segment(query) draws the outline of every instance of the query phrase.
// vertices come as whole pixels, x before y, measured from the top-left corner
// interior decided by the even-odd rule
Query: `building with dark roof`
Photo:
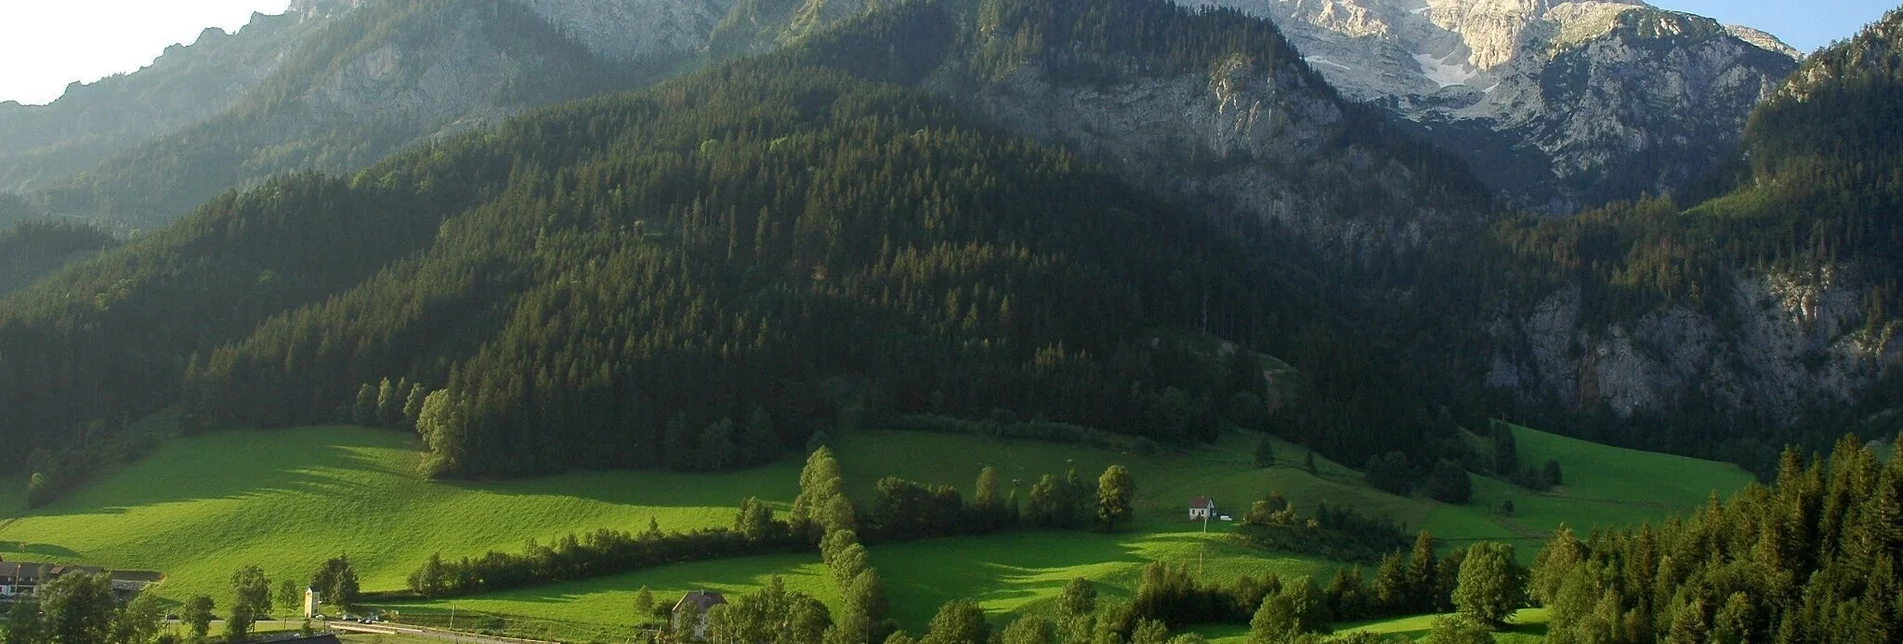
[[[124,592],[137,592],[159,581],[162,577],[157,573],[133,571],[109,571],[95,567],[60,564],[25,562],[11,562],[0,560],[0,597],[9,597],[30,594],[40,585],[69,574],[109,574],[113,590]]]
[[[706,637],[708,611],[715,606],[727,603],[723,595],[713,591],[699,590],[687,592],[672,610],[672,624],[676,635],[687,635],[691,633],[691,639],[695,641],[704,641]],[[690,616],[692,621],[688,623]]]

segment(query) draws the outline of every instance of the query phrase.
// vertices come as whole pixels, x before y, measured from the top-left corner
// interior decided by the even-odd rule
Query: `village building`
[[[1211,498],[1204,496],[1195,497],[1190,503],[1189,512],[1189,518],[1192,520],[1207,520],[1215,518],[1216,508],[1216,504]]]
[[[131,571],[109,571],[95,567],[26,562],[10,562],[0,559],[0,599],[32,594],[37,587],[67,574],[110,574],[112,589],[120,593],[136,593],[159,581],[160,574]]]
[[[671,621],[675,634],[695,641],[705,641],[707,629],[707,613],[712,607],[728,603],[721,593],[701,590],[688,592],[673,608]]]

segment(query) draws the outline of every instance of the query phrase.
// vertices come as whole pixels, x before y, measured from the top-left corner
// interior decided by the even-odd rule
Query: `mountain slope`
[[[193,44],[171,46],[149,66],[132,73],[112,76],[90,84],[72,84],[61,98],[46,106],[23,106],[12,102],[0,103],[0,191],[23,192],[57,185],[75,174],[157,138],[185,129],[230,109],[250,90],[272,73],[293,48],[319,26],[321,19],[296,12],[277,16],[254,15],[247,26],[231,35],[217,29],[206,29]]]
[[[1195,201],[1215,223],[1238,234],[1283,239],[1291,251],[1307,252],[1343,268],[1406,263],[1411,254],[1480,228],[1492,214],[1491,203],[1458,161],[1402,136],[1371,111],[1344,100],[1300,60],[1272,23],[1231,12],[1192,12],[1153,2],[946,1],[910,3],[802,44],[795,56],[921,87],[1031,137],[1071,147],[1138,184]]]
[[[720,468],[761,459],[854,411],[1039,416],[1172,440],[1195,440],[1210,430],[1215,401],[1264,386],[1207,371],[1170,344],[1146,340],[1145,327],[1205,325],[1204,303],[1227,311],[1214,321],[1240,338],[1253,338],[1267,302],[1328,315],[1209,225],[1176,206],[1144,196],[1064,153],[986,131],[919,95],[779,62],[728,68],[641,94],[564,108],[418,152],[343,180],[300,175],[215,201],[177,226],[9,298],[1,331],[9,443],[55,447],[86,444],[71,427],[99,414],[140,413],[184,396],[185,411],[197,424],[290,423],[348,415],[363,386],[406,377],[434,391],[414,413],[431,449],[435,472],[500,477],[582,465]],[[59,363],[57,378],[27,378],[26,369]]]
[[[1429,140],[1462,156],[1492,187],[1521,207],[1564,213],[1638,195],[1683,193],[1731,154],[1750,110],[1795,66],[1795,52],[1760,31],[1725,27],[1707,18],[1653,8],[1639,1],[1461,0],[1200,0],[1189,5],[1229,7],[1277,20],[1313,67],[1350,97],[1379,106]]]
[[[1567,222],[1517,223],[1496,230],[1494,251],[1522,276],[1490,324],[1494,350],[1493,384],[1575,410],[1603,408],[1615,415],[1653,418],[1657,423],[1624,423],[1623,439],[1684,449],[1722,445],[1770,462],[1778,442],[1794,435],[1762,428],[1817,428],[1806,440],[1827,439],[1852,424],[1869,422],[1868,435],[1885,436],[1896,430],[1892,414],[1871,415],[1896,406],[1898,292],[1903,203],[1903,157],[1891,143],[1903,132],[1903,18],[1894,12],[1854,38],[1815,54],[1754,113],[1742,142],[1747,158],[1730,177],[1731,192],[1689,208],[1657,201],[1604,209]]]
[[[1255,405],[1281,406],[1280,432],[1355,462],[1377,447],[1458,458],[1459,444],[1435,437],[1451,428],[1434,365],[1376,358],[1421,341],[1407,325],[1386,325],[1347,285],[1399,290],[1425,249],[1485,223],[1486,198],[1457,162],[1395,134],[1373,115],[1343,102],[1296,60],[1268,22],[1226,13],[1196,15],[1157,1],[1108,4],[913,3],[866,15],[784,54],[722,68],[636,94],[583,102],[429,145],[348,177],[294,176],[215,199],[178,225],[0,302],[0,378],[10,378],[0,432],[56,453],[39,462],[82,471],[96,440],[131,417],[180,401],[195,426],[281,425],[340,419],[419,427],[431,447],[433,472],[463,476],[508,476],[581,466],[716,469],[759,460],[819,429],[873,414],[938,414],[1047,428],[1052,420],[1184,443],[1213,437],[1220,415],[1263,423]],[[1089,99],[1091,85],[1163,87],[1193,99],[1187,127],[1163,109],[1167,96],[1123,112],[1136,135],[1094,136],[1088,128],[1040,130],[1013,94],[1029,77],[1046,91]],[[1284,355],[1305,377],[1270,391],[1249,348]],[[1155,330],[1187,328],[1235,343],[1200,352]],[[995,129],[971,115],[1087,150],[1082,157]],[[256,93],[269,109],[308,100],[304,85]],[[335,41],[340,52],[380,46],[382,37]],[[1117,158],[1118,151],[1148,156],[1148,167]],[[358,56],[322,54],[309,61],[360,61]],[[908,83],[945,97],[868,81]],[[1341,428],[1392,427],[1374,436]],[[1101,94],[1078,109],[1115,103]]]
[[[654,67],[609,63],[566,37],[530,10],[509,1],[463,2],[404,0],[340,9],[286,55],[282,64],[218,116],[138,146],[32,196],[51,214],[99,219],[139,227],[162,225],[224,190],[253,184],[276,173],[303,170],[344,171],[361,167],[434,136],[498,120],[527,107],[597,94],[639,83]]]

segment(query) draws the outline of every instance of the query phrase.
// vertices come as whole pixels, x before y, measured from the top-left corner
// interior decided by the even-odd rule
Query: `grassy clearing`
[[[669,530],[729,524],[736,503],[750,494],[785,503],[796,493],[798,464],[790,462],[750,471],[714,476],[635,472],[585,473],[506,483],[440,483],[420,480],[414,473],[418,456],[407,435],[383,430],[331,427],[287,430],[222,432],[173,442],[116,474],[21,517],[17,498],[6,502],[18,516],[0,523],[0,550],[13,557],[163,571],[168,577],[157,589],[162,598],[181,600],[203,592],[228,605],[228,577],[243,564],[259,564],[272,578],[307,575],[325,558],[348,552],[368,590],[394,590],[431,551],[450,557],[479,554],[490,548],[517,549],[528,539],[548,540],[567,533],[600,528],[644,529],[652,516]]]
[[[1112,462],[1127,466],[1137,482],[1138,534],[1192,532],[1201,528],[1186,521],[1187,502],[1195,496],[1209,495],[1238,518],[1252,501],[1278,490],[1307,513],[1320,501],[1395,520],[1410,530],[1425,528],[1452,545],[1486,539],[1511,542],[1528,561],[1545,538],[1563,522],[1583,531],[1599,525],[1623,525],[1656,520],[1699,507],[1713,490],[1727,496],[1752,480],[1748,473],[1730,464],[1615,448],[1520,427],[1516,434],[1524,462],[1542,463],[1548,458],[1560,459],[1567,484],[1548,492],[1532,492],[1495,478],[1475,476],[1473,501],[1457,506],[1422,498],[1391,495],[1367,486],[1358,472],[1318,456],[1316,474],[1304,471],[1305,449],[1278,441],[1276,468],[1253,467],[1254,434],[1230,433],[1213,445],[1180,452],[1151,455],[1124,454],[1052,444],[906,432],[864,431],[845,436],[836,446],[853,492],[864,499],[878,477],[891,475],[958,487],[969,493],[980,467],[995,466],[1006,482],[1016,479],[1022,492],[1041,475],[1076,468],[1082,476],[1093,478]],[[1510,498],[1516,509],[1509,517],[1494,510]]]

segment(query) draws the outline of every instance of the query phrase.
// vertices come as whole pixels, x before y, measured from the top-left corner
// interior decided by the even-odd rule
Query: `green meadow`
[[[532,480],[499,482],[434,482],[417,478],[413,438],[401,433],[347,426],[267,431],[232,431],[174,440],[151,455],[46,507],[24,513],[14,484],[1,499],[0,548],[6,556],[165,572],[159,595],[176,601],[205,592],[225,603],[229,573],[243,565],[258,563],[273,577],[308,574],[324,558],[348,552],[369,592],[400,590],[408,573],[433,551],[453,558],[603,527],[639,531],[652,517],[668,530],[729,524],[735,504],[751,495],[785,506],[797,492],[798,458],[753,470],[712,475],[641,472],[582,472]],[[1239,519],[1250,502],[1278,490],[1305,512],[1323,502],[1393,519],[1411,530],[1426,527],[1452,546],[1477,540],[1509,540],[1526,559],[1561,522],[1580,527],[1654,520],[1698,506],[1714,490],[1727,495],[1750,481],[1747,473],[1729,465],[1602,446],[1521,428],[1517,436],[1524,463],[1559,458],[1566,484],[1547,493],[1530,492],[1491,478],[1475,477],[1475,502],[1460,506],[1378,492],[1349,467],[1319,457],[1313,475],[1304,469],[1304,449],[1279,443],[1275,468],[1253,466],[1254,434],[1233,431],[1215,445],[1155,454],[1135,454],[1057,444],[902,431],[860,430],[836,438],[835,445],[852,494],[864,503],[879,477],[897,476],[970,490],[981,467],[996,467],[1007,486],[1024,492],[1039,476],[1073,469],[1092,480],[1110,463],[1128,466],[1136,481],[1138,521],[1113,535],[1090,532],[1024,532],[877,545],[871,549],[902,625],[917,632],[943,600],[973,597],[996,616],[1042,611],[1065,581],[1080,576],[1098,581],[1107,597],[1131,595],[1143,565],[1156,560],[1191,568],[1214,582],[1270,571],[1285,576],[1331,576],[1341,563],[1246,548],[1224,538],[1228,523],[1188,521],[1187,501],[1206,494]],[[631,627],[634,592],[645,584],[664,602],[691,588],[745,593],[779,574],[790,587],[830,601],[837,597],[815,555],[776,555],[674,565],[601,578],[446,600],[385,602],[378,606],[439,623],[451,613],[509,620],[511,632],[616,633]],[[1495,510],[1509,498],[1516,508],[1510,516]]]
[[[19,517],[19,485],[6,485],[12,517],[0,525],[0,556],[160,571],[168,576],[157,592],[166,599],[181,600],[203,592],[226,604],[230,574],[243,565],[258,564],[275,580],[287,575],[308,576],[324,559],[347,553],[368,590],[395,590],[432,551],[454,558],[495,549],[518,550],[529,538],[547,541],[565,534],[605,527],[639,531],[653,518],[668,530],[731,524],[733,508],[748,495],[788,502],[796,494],[798,464],[790,461],[762,469],[716,475],[590,471],[534,480],[485,483],[424,481],[414,474],[419,457],[408,434],[376,429],[327,427],[264,431],[228,431],[172,441],[149,456],[44,507]]]

